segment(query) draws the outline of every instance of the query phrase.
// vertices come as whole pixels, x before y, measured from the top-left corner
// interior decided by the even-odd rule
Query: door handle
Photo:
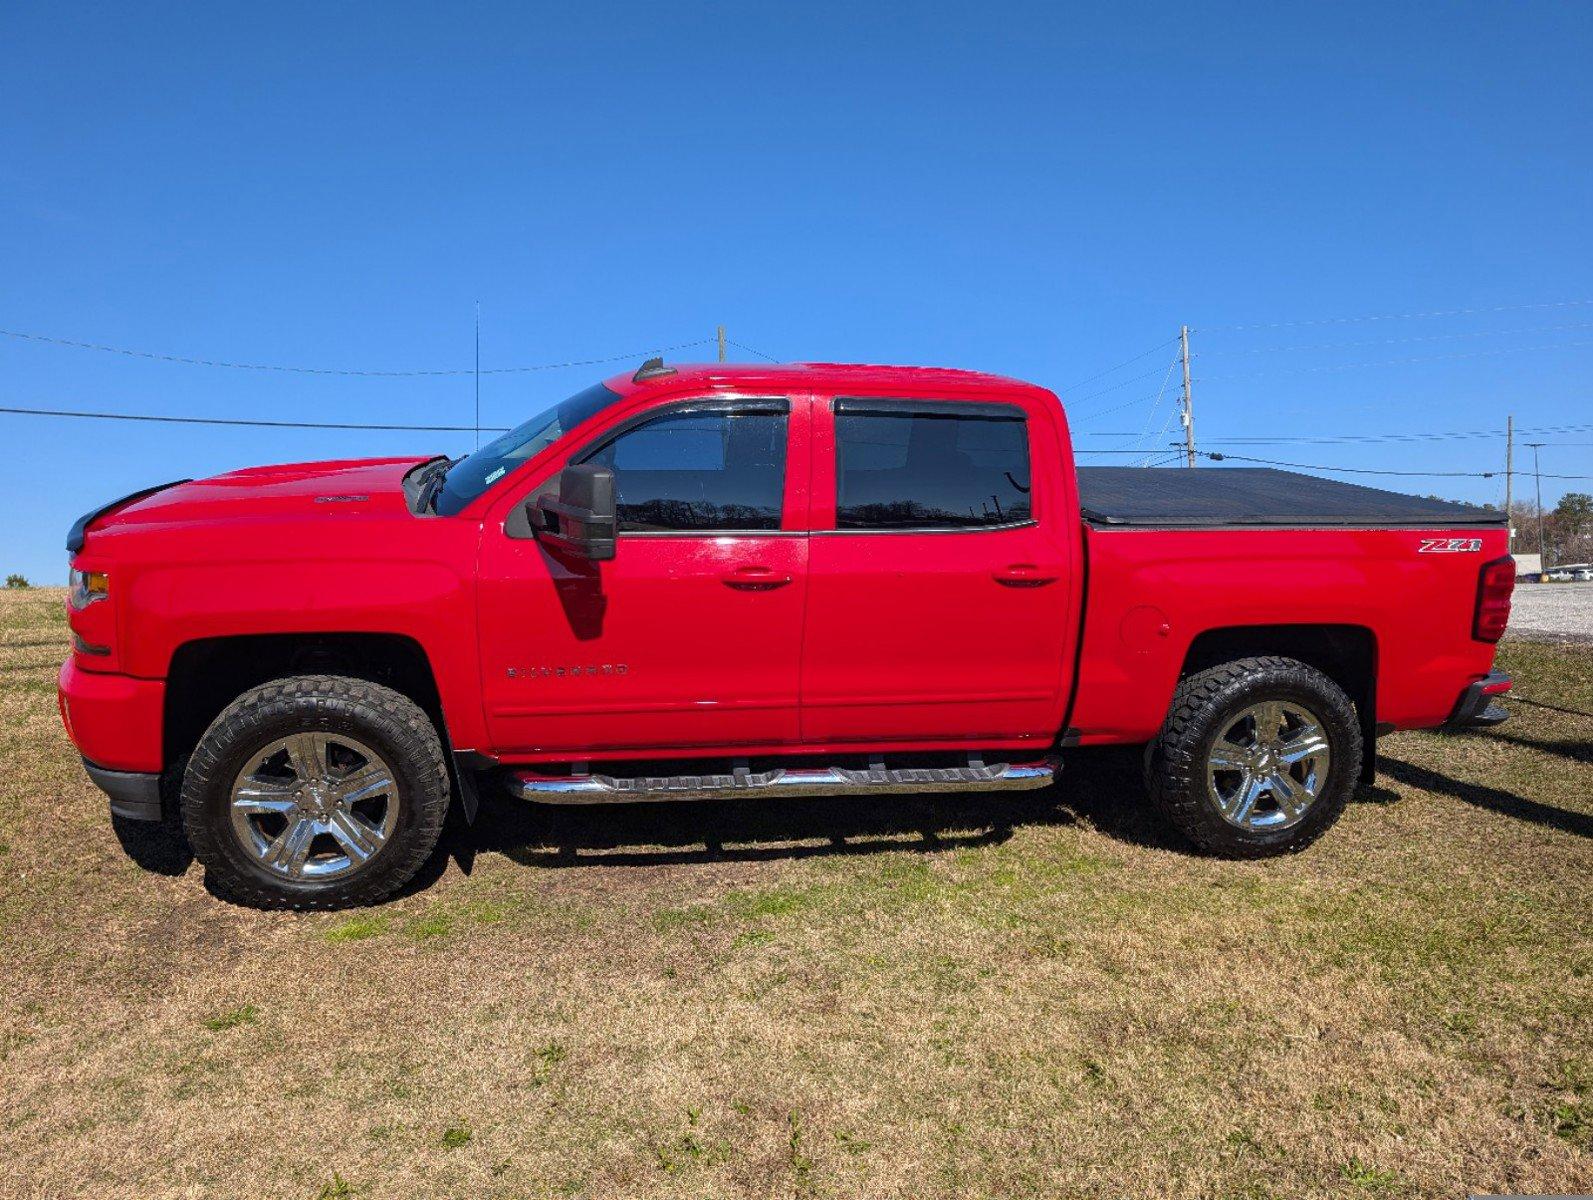
[[[1059,577],[1059,573],[1052,569],[1040,567],[1031,563],[1014,563],[994,571],[992,576],[997,583],[1011,587],[1039,587],[1055,582]]]
[[[793,581],[791,575],[778,573],[768,568],[759,566],[743,566],[723,574],[720,579],[727,586],[737,590],[754,591],[763,591],[772,590],[789,584]]]

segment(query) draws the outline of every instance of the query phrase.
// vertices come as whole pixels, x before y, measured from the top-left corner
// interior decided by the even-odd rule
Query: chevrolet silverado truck
[[[461,460],[389,458],[258,467],[147,489],[86,514],[69,532],[71,653],[59,676],[60,714],[115,819],[177,822],[218,889],[243,903],[314,909],[377,902],[401,887],[433,852],[451,802],[473,821],[486,782],[530,801],[581,805],[726,797],[765,798],[1038,788],[1052,783],[1067,748],[1142,743],[1150,798],[1197,848],[1247,858],[1300,850],[1325,832],[1372,769],[1374,738],[1392,730],[1496,723],[1508,679],[1492,670],[1515,579],[1501,514],[1271,470],[1075,468],[1064,407],[1051,391],[1010,379],[954,370],[831,364],[671,367],[657,360],[561,401]]]

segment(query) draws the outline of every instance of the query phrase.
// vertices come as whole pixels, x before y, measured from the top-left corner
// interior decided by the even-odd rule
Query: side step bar
[[[1031,762],[986,765],[974,758],[968,766],[886,769],[882,764],[861,770],[839,767],[793,767],[754,772],[740,766],[729,774],[629,777],[596,774],[548,775],[520,767],[509,775],[510,790],[522,799],[568,805],[763,797],[786,797],[1038,789],[1052,784],[1061,770],[1060,757],[1048,756]]]

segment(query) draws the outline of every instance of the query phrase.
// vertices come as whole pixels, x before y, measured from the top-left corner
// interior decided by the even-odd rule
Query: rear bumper
[[[1500,672],[1494,672],[1481,680],[1475,681],[1463,691],[1452,714],[1442,727],[1447,730],[1457,730],[1498,725],[1508,719],[1509,713],[1495,698],[1509,690],[1512,683],[1510,677]]]
[[[113,770],[98,766],[85,758],[82,763],[91,780],[109,797],[111,813],[115,816],[142,821],[158,821],[163,818],[160,794],[160,777],[158,773],[126,772]]]

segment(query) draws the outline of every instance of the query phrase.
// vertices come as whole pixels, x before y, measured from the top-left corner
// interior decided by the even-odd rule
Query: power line
[[[1238,444],[1258,445],[1300,443],[1319,444],[1349,444],[1416,443],[1430,441],[1490,439],[1505,436],[1501,429],[1468,431],[1372,434],[1362,435],[1245,435],[1217,436],[1206,440],[1223,444]],[[1516,430],[1523,433],[1579,433],[1593,431],[1593,426],[1563,426]],[[1588,443],[1566,442],[1549,444],[1574,446]],[[1115,436],[1106,434],[1085,434],[1085,436]]]
[[[1218,349],[1215,353],[1222,355],[1249,355],[1290,352],[1309,352],[1367,346],[1409,344],[1482,337],[1551,333],[1593,328],[1593,323],[1585,322],[1527,329],[1469,331],[1410,337],[1335,342],[1287,346],[1270,346],[1241,349]],[[1202,357],[1213,352],[1204,351]]]
[[[1390,314],[1347,316],[1262,323],[1198,326],[1200,332],[1234,331],[1412,319],[1424,319],[1540,309],[1564,308],[1593,305],[1593,299],[1549,302]]]
[[[0,407],[0,414],[64,417],[71,418],[201,425],[308,429],[465,433],[476,432],[476,426],[457,426],[336,422],[311,422],[234,418],[208,418],[17,407]],[[502,427],[481,427],[484,432],[502,433],[507,431]]]
[[[1175,357],[1168,365],[1158,393],[1146,413],[1144,424],[1136,441],[1142,444],[1146,437],[1150,435],[1150,428],[1174,372],[1179,365],[1179,358]],[[1175,405],[1168,413],[1157,436],[1163,437],[1180,409]],[[1151,454],[1147,454],[1141,466],[1149,466]]]
[[[341,422],[313,422],[234,418],[213,418],[0,406],[0,414],[229,427],[443,433],[473,433],[474,426],[460,426]],[[1499,472],[1423,471],[1387,470],[1289,462],[1209,451],[1196,451],[1200,456],[1215,461],[1241,461],[1294,469],[1380,475],[1492,478]],[[1143,455],[1145,451],[1138,449],[1081,450],[1080,454]],[[1541,478],[1556,480],[1591,480],[1593,475],[1543,474]],[[1181,448],[1177,453],[1150,466],[1160,466],[1185,456]],[[502,427],[482,427],[483,432],[499,433],[507,431]]]
[[[1431,471],[1417,471],[1344,467],[1279,461],[1218,452],[1198,451],[1200,455],[1214,461],[1237,461],[1257,463],[1265,465],[1307,470],[1321,470],[1360,474],[1410,476],[1492,478],[1497,472]]]
[[[1375,367],[1503,355],[1510,354],[1564,350],[1593,344],[1586,340],[1576,341],[1544,346],[1512,347],[1448,355],[1415,356],[1401,359],[1368,361],[1343,364],[1332,364],[1279,371],[1263,371],[1200,377],[1203,382],[1213,379],[1225,380],[1255,378],[1271,375],[1290,375],[1348,370],[1365,367]]]
[[[1175,357],[1168,365],[1157,393],[1150,397],[1152,402],[1147,410],[1143,427],[1137,435],[1125,433],[1117,435],[1140,443],[1151,434],[1150,427],[1155,417],[1156,411],[1164,396],[1173,372],[1179,364],[1179,359]],[[1125,408],[1142,402],[1141,398],[1116,407]],[[1127,452],[1138,454],[1146,453],[1142,449]],[[1088,414],[1078,419],[1082,420],[1091,419]],[[1163,431],[1171,420],[1170,414],[1168,422],[1164,422]]]
[[[1133,376],[1114,384],[1083,396],[1068,397],[1068,403],[1080,403],[1109,393],[1120,389],[1140,380],[1152,377],[1160,373],[1160,367],[1139,375]]]
[[[755,349],[741,342],[730,339],[725,339],[727,343],[750,353],[771,363],[780,364],[782,360]]]
[[[1503,472],[1425,471],[1361,468],[1279,461],[1219,452],[1198,451],[1201,455],[1215,461],[1238,461],[1303,470],[1316,470],[1360,474],[1410,476],[1491,478]],[[1577,480],[1593,479],[1593,476],[1565,475],[1545,475],[1541,478]]]
[[[415,370],[334,369],[275,364],[243,363],[157,353],[0,328],[0,336],[74,348],[91,350],[163,362],[219,368],[331,376],[392,377],[429,377],[473,375],[475,368]],[[591,365],[642,358],[709,343],[715,339],[703,338],[662,347],[586,359],[481,370],[482,375],[512,374]]]
[[[1064,392],[1110,375],[1123,368],[1141,360],[1153,354],[1176,341],[1178,339],[1167,339],[1148,349],[1114,366],[1089,377],[1075,381],[1062,387],[1059,391]]]
[[[1075,423],[1095,419],[1143,403],[1148,400],[1158,399],[1162,393],[1158,391],[1157,393],[1152,393],[1135,398],[1107,408],[1079,415],[1070,416],[1070,422]]]
[[[1165,437],[1169,431],[1179,411],[1176,405],[1169,410],[1158,434],[1159,437]],[[1151,466],[1151,456],[1147,455],[1140,466]]]
[[[1210,440],[1228,444],[1273,444],[1296,443],[1323,444],[1358,444],[1417,443],[1429,441],[1474,440],[1505,436],[1501,429],[1471,433],[1393,434],[1369,435],[1294,435],[1260,436],[1242,435],[1226,436],[1218,435]]]

